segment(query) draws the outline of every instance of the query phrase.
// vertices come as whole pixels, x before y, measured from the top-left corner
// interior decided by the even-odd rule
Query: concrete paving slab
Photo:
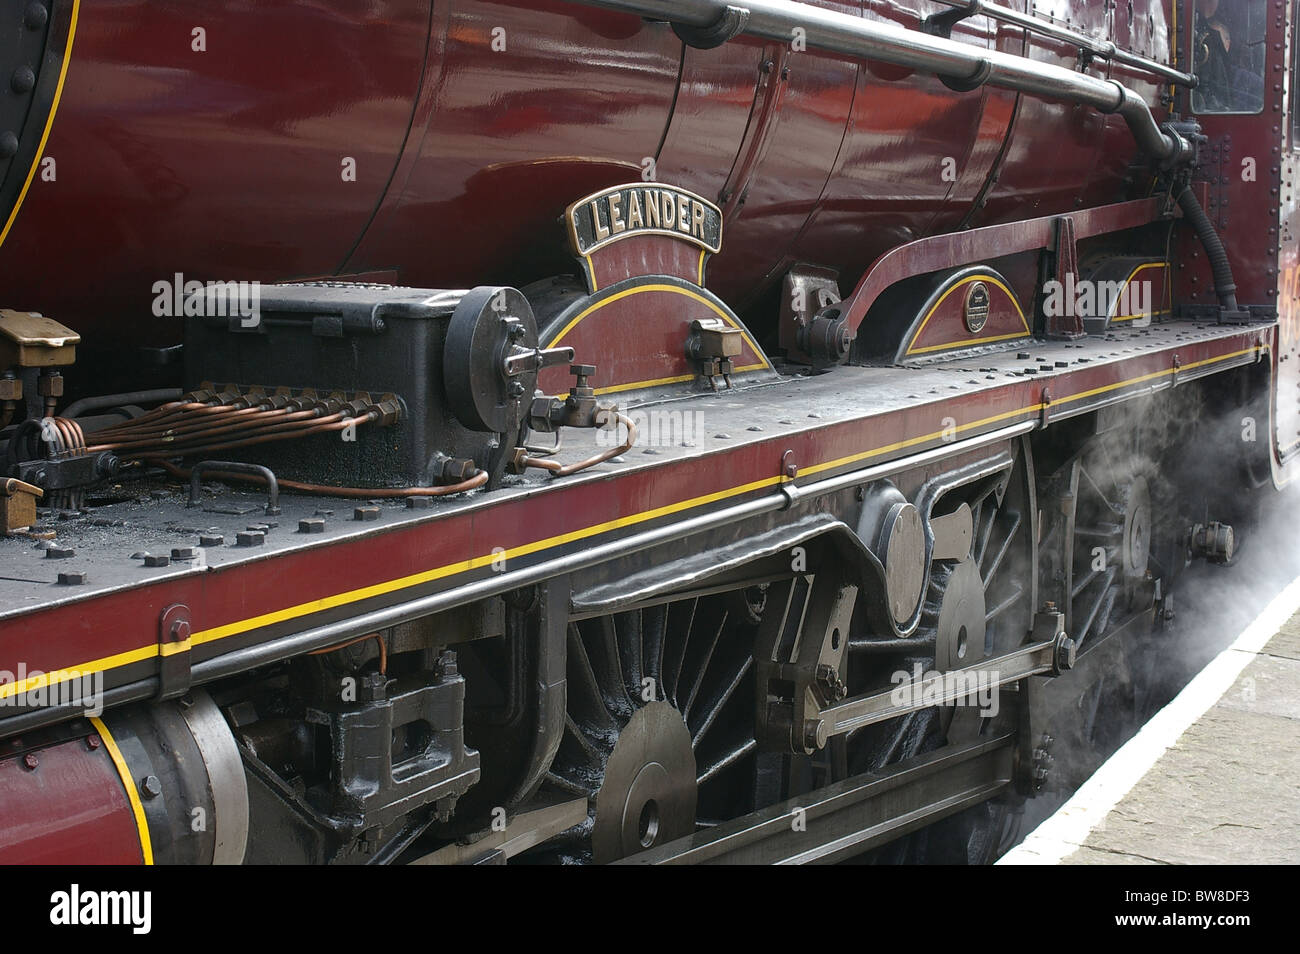
[[[1220,653],[1177,697],[1115,755],[1056,813],[999,862],[1005,864],[1300,864],[1300,611],[1299,579],[1286,588],[1229,648]]]

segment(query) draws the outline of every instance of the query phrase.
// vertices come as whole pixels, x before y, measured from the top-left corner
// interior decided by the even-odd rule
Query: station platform
[[[1229,647],[1221,652],[1163,709],[1127,742],[1056,812],[997,862],[1001,864],[1138,865],[1222,864],[1245,865],[1292,864],[1300,862],[1300,583],[1298,579],[1281,592]]]

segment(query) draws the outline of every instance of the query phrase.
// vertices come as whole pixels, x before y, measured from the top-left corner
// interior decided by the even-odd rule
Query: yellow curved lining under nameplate
[[[950,287],[929,310],[911,341],[905,355],[919,354],[943,350],[954,349],[979,344],[984,344],[1023,337],[1031,334],[1025,315],[1014,293],[1002,282],[993,276],[984,274],[975,274],[966,277]],[[1019,333],[970,339],[917,348],[914,343],[919,340],[929,320],[952,293],[968,284],[978,281],[982,281],[993,285],[1003,291],[1015,307],[1024,328],[1023,334]]]
[[[716,304],[698,293],[675,285],[658,283],[635,286],[618,292],[589,306],[569,321],[545,347],[555,348],[567,334],[585,318],[611,303],[636,294],[656,291],[683,295],[706,306],[732,327],[740,332],[755,354],[760,357],[760,364],[737,368],[737,372],[769,368],[770,364],[763,355],[762,351],[744,328]],[[625,390],[682,380],[691,380],[696,376],[689,376],[663,379],[616,386],[596,391]]]
[[[1134,268],[1124,283],[1125,290],[1139,272],[1149,268],[1159,268],[1167,272],[1169,267],[1167,262],[1157,262],[1153,263],[1145,263]],[[1153,312],[1149,315],[1138,315],[1134,314],[1122,316],[1110,316],[1110,323],[1132,320],[1168,314],[1170,310],[1162,308]],[[1167,273],[1165,283],[1165,294],[1169,291]],[[1112,306],[1112,310],[1119,305],[1119,298]]]

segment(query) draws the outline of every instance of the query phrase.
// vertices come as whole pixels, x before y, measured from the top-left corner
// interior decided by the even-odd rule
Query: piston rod
[[[826,721],[826,735],[832,736],[846,733],[902,715],[934,706],[950,704],[970,696],[977,688],[991,690],[1034,675],[1057,675],[1073,666],[1075,646],[1064,633],[1058,633],[1053,638],[1025,645],[1000,656],[944,673],[931,672],[905,680],[896,687],[846,700],[822,711],[819,716]]]
[[[1193,146],[1174,130],[1159,126],[1146,103],[1137,93],[1122,84],[1020,56],[971,46],[886,22],[865,19],[803,3],[772,0],[746,0],[741,4],[729,4],[722,0],[570,0],[585,5],[636,14],[648,19],[667,21],[716,39],[745,34],[781,43],[801,37],[808,47],[858,59],[871,59],[941,76],[957,88],[972,89],[985,84],[1055,101],[1086,105],[1106,114],[1119,114],[1125,119],[1140,149],[1171,166],[1192,160]]]

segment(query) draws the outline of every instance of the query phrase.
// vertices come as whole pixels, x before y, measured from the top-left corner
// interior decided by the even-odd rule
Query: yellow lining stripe
[[[688,374],[644,381],[628,383],[593,389],[595,394],[599,395],[660,386],[693,381],[697,379],[698,375]],[[736,368],[733,373],[737,374],[757,370],[761,370],[768,366],[761,364],[753,364]],[[570,392],[564,392],[557,395],[549,395],[562,400],[568,397]]]
[[[605,394],[693,381],[700,376],[689,374],[637,382],[628,383],[593,389],[596,395]],[[767,369],[769,365],[765,363],[760,363],[736,367],[733,373],[737,374],[751,371]]]
[[[79,0],[74,0],[68,34],[59,77],[50,110],[35,158],[9,217],[0,233],[0,246],[2,246],[12,227],[40,165],[61,97],[68,69],[79,16]]]
[[[698,283],[702,288],[704,285],[704,270],[706,257],[708,253],[708,249],[701,249],[698,265]]]
[[[772,476],[727,489],[703,495],[518,546],[502,553],[492,553],[388,581],[334,595],[192,634],[190,642],[196,646],[263,627],[477,569],[499,560],[523,556],[658,518],[785,482],[785,477]],[[943,437],[946,433],[959,432],[1043,410],[1044,404],[1037,403],[948,429],[900,441],[868,451],[799,469],[798,476],[811,475]],[[1054,404],[1065,404],[1139,383],[1250,354],[1268,353],[1268,346],[1256,346],[1190,363],[1177,369],[1169,368],[1055,400]],[[85,674],[114,668],[159,655],[158,645],[151,645],[64,669],[59,672]],[[36,680],[58,682],[72,677],[67,674],[54,679],[46,675],[0,686],[0,697],[23,691]]]
[[[688,289],[668,284],[648,284],[625,289],[589,306],[576,316],[548,343],[547,347],[556,347],[565,336],[582,320],[607,305],[630,296],[647,292],[665,292],[683,295],[706,306],[732,327],[739,331],[756,355],[763,355],[762,351],[746,331],[722,309],[712,301]],[[764,368],[771,367],[765,358],[759,367]]]
[[[972,339],[965,341],[948,343],[917,348],[910,348],[906,354],[909,355],[956,349],[978,344],[985,344],[1014,339],[1022,339],[1028,336],[1028,332],[1019,332],[1005,335]]]
[[[1030,413],[1037,413],[1044,406],[1040,403],[1013,410],[962,425],[903,440],[889,445],[797,470],[799,476],[810,475],[865,460],[882,454],[928,442],[954,432],[958,432]]]
[[[1025,315],[1014,293],[1004,284],[993,276],[978,273],[966,277],[949,288],[929,310],[911,341],[905,355],[916,354],[1022,337],[1031,334]],[[978,281],[990,283],[1002,290],[1013,303],[1024,328],[1024,335],[1016,334],[984,338],[975,338],[917,349],[912,346],[921,336],[931,318],[950,295],[966,285]]]
[[[1134,268],[1125,281],[1125,290],[1138,273],[1149,268],[1160,268],[1168,272],[1168,262],[1156,262],[1154,263],[1145,263]],[[1110,316],[1111,323],[1133,320],[1138,318],[1155,317],[1169,314],[1171,310],[1163,309],[1149,316],[1145,315]],[[1162,305],[1169,292],[1168,278],[1166,274],[1165,285],[1165,293],[1162,297]],[[1112,304],[1112,308],[1117,307],[1119,300]]]
[[[138,831],[144,865],[153,865],[154,861],[148,825],[141,800],[134,779],[116,742],[101,718],[91,716],[90,720],[100,735],[121,779],[132,809]]]
[[[1169,315],[1171,311],[1165,310],[1152,312],[1150,315],[1143,315],[1133,314],[1122,316],[1117,316],[1110,319],[1111,323],[1121,322],[1134,320],[1142,318],[1155,318]]]
[[[74,678],[81,676],[124,666],[158,656],[158,648],[155,644],[97,659],[76,667],[66,667],[54,672],[30,676],[20,682],[7,683],[0,686],[0,698],[5,698],[49,686],[56,685]]]
[[[191,640],[188,638],[180,642],[161,645],[159,649],[159,655],[165,657],[181,653],[190,651],[191,647]]]

